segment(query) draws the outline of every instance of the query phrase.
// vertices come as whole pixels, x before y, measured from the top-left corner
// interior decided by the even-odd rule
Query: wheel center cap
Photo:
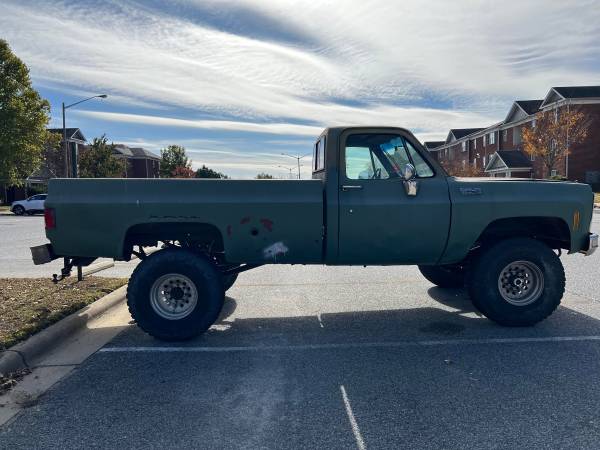
[[[184,295],[184,290],[179,287],[175,287],[170,290],[170,297],[175,300],[180,300],[182,299]]]
[[[522,278],[515,278],[513,282],[513,283],[516,287],[520,287],[522,286],[524,282]]]

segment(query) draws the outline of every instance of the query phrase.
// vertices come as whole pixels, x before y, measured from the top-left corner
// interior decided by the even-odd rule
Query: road
[[[0,277],[46,277],[50,278],[53,273],[59,274],[62,267],[62,260],[57,260],[45,265],[35,266],[31,259],[30,247],[40,245],[48,242],[45,236],[43,216],[17,216],[10,214],[0,214]],[[138,261],[127,262],[116,262],[114,268],[97,273],[96,276],[113,277],[129,277]]]
[[[536,327],[517,329],[502,328],[477,315],[462,290],[444,290],[431,286],[414,267],[355,267],[265,266],[243,274],[229,292],[221,319],[205,336],[185,343],[157,342],[132,325],[15,420],[0,429],[0,448],[325,448],[596,448],[600,439],[600,420],[597,413],[600,402],[600,312],[598,276],[599,255],[564,257],[570,284],[560,309]]]

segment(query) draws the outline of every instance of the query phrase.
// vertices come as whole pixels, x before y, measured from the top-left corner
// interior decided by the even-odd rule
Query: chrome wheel
[[[536,301],[541,296],[544,286],[544,278],[541,269],[535,264],[529,261],[516,261],[507,265],[501,272],[498,281],[498,288],[503,299],[509,303],[516,306],[526,306]]]
[[[198,293],[194,282],[186,276],[179,274],[166,274],[157,279],[152,286],[150,293],[150,300],[153,310],[161,317],[168,320],[179,320],[188,316],[193,311],[197,304],[198,300]]]

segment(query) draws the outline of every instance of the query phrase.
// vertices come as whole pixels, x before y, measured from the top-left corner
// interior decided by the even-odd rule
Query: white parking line
[[[137,347],[105,347],[98,351],[102,353],[131,352],[145,352],[149,353],[156,352],[206,352],[210,353],[231,352],[243,352],[313,350],[344,349],[369,348],[410,347],[429,346],[427,347],[450,345],[450,346],[467,345],[506,344],[546,343],[600,341],[600,336],[596,335],[590,336],[561,336],[539,337],[507,338],[457,339],[437,340],[405,341],[350,343],[313,344],[285,345],[234,346],[218,346],[210,347],[206,346],[196,347],[191,346],[187,347],[163,346],[149,347],[145,346]]]
[[[340,389],[345,407],[357,445],[359,450],[365,450],[366,447],[357,422],[352,409],[344,386],[340,384]]]

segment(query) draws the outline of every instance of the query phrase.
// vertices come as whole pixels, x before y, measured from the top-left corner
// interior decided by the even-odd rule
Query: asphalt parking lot
[[[229,292],[221,320],[204,336],[189,342],[168,344],[151,338],[132,325],[0,431],[0,447],[5,448],[385,448],[597,448],[600,437],[600,379],[600,314],[599,253],[587,258],[580,255],[564,257],[569,284],[560,310],[533,328],[511,329],[500,327],[477,315],[462,290],[440,290],[423,279],[414,267],[362,268],[267,266],[243,274]],[[598,213],[593,228],[598,231]]]

